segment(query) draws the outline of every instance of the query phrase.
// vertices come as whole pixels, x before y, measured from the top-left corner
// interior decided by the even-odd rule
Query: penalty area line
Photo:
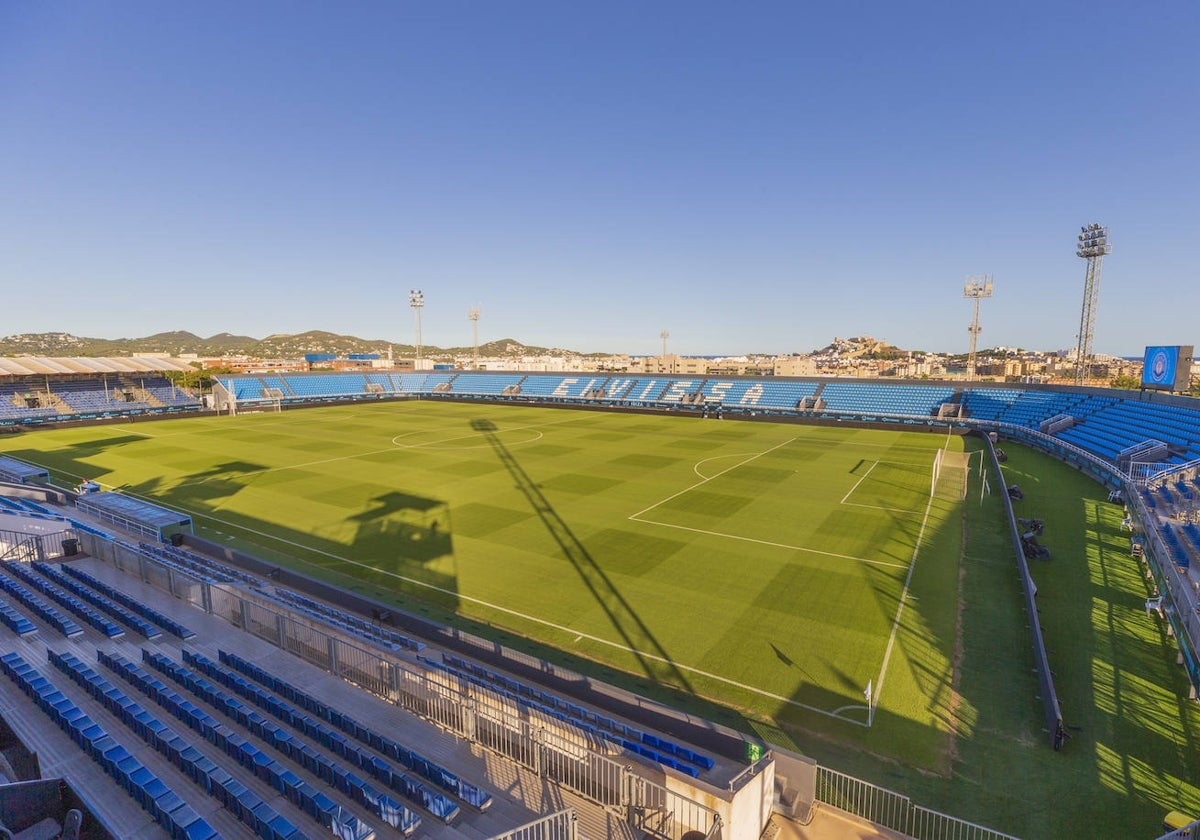
[[[816,549],[749,537],[719,532],[648,519],[635,518],[637,515],[628,518],[636,522],[687,531],[717,537],[754,543],[788,550],[876,565],[900,569],[909,568],[906,564],[875,560]]]
[[[840,504],[846,504],[848,499],[855,491],[859,486],[881,462],[877,460],[872,463],[870,468],[866,471],[850,489],[841,500]]]

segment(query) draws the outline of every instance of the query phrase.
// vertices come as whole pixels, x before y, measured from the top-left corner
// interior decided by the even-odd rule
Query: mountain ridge
[[[73,356],[111,356],[153,354],[216,356],[241,355],[265,358],[293,358],[309,353],[386,353],[390,346],[395,356],[411,356],[416,351],[414,345],[317,330],[311,330],[295,334],[277,333],[261,338],[222,332],[206,338],[185,330],[173,330],[137,338],[110,339],[78,336],[64,332],[25,333],[0,337],[0,355]],[[510,355],[587,355],[576,351],[526,345],[512,338],[502,338],[479,345],[479,354],[490,357]],[[422,356],[459,356],[472,353],[473,347],[442,347],[422,344]]]

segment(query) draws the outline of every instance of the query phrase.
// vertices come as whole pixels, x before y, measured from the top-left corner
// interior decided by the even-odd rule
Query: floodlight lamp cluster
[[[409,296],[409,305],[414,308],[424,307],[424,296],[422,290],[411,290]]]
[[[994,286],[990,274],[983,275],[973,275],[969,277],[964,286],[964,298],[986,298],[992,296]]]
[[[1111,252],[1111,243],[1109,239],[1109,227],[1094,223],[1086,226],[1081,226],[1081,231],[1077,239],[1077,257],[1088,258],[1104,256]]]

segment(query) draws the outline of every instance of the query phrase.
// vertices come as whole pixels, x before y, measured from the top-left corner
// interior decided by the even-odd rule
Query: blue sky
[[[75,3],[9,1],[0,9],[0,334],[57,330],[102,337],[138,336],[171,329],[263,335],[319,328],[411,344],[414,330],[408,290],[424,291],[423,340],[441,346],[470,344],[469,306],[481,305],[480,336],[589,351],[658,353],[664,328],[679,353],[807,352],[839,336],[870,334],[909,348],[965,352],[971,304],[960,296],[968,274],[992,273],[996,296],[983,303],[981,346],[1074,347],[1086,266],[1073,252],[1080,224],[1109,224],[1115,248],[1104,264],[1094,350],[1132,356],[1154,343],[1198,344],[1200,218],[1200,3],[724,3],[689,2]]]

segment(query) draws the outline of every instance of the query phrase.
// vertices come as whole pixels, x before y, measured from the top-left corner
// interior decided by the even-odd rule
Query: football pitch
[[[480,630],[488,626],[570,655],[674,690],[662,699],[705,698],[757,718],[854,742],[919,763],[935,763],[952,669],[963,486],[962,438],[936,434],[478,404],[415,401],[340,406],[247,416],[172,420],[47,431],[0,442],[15,457],[47,466],[62,483],[83,478],[184,511],[195,518],[199,535],[308,571],[380,599]],[[939,448],[949,449],[938,483],[931,482]]]

